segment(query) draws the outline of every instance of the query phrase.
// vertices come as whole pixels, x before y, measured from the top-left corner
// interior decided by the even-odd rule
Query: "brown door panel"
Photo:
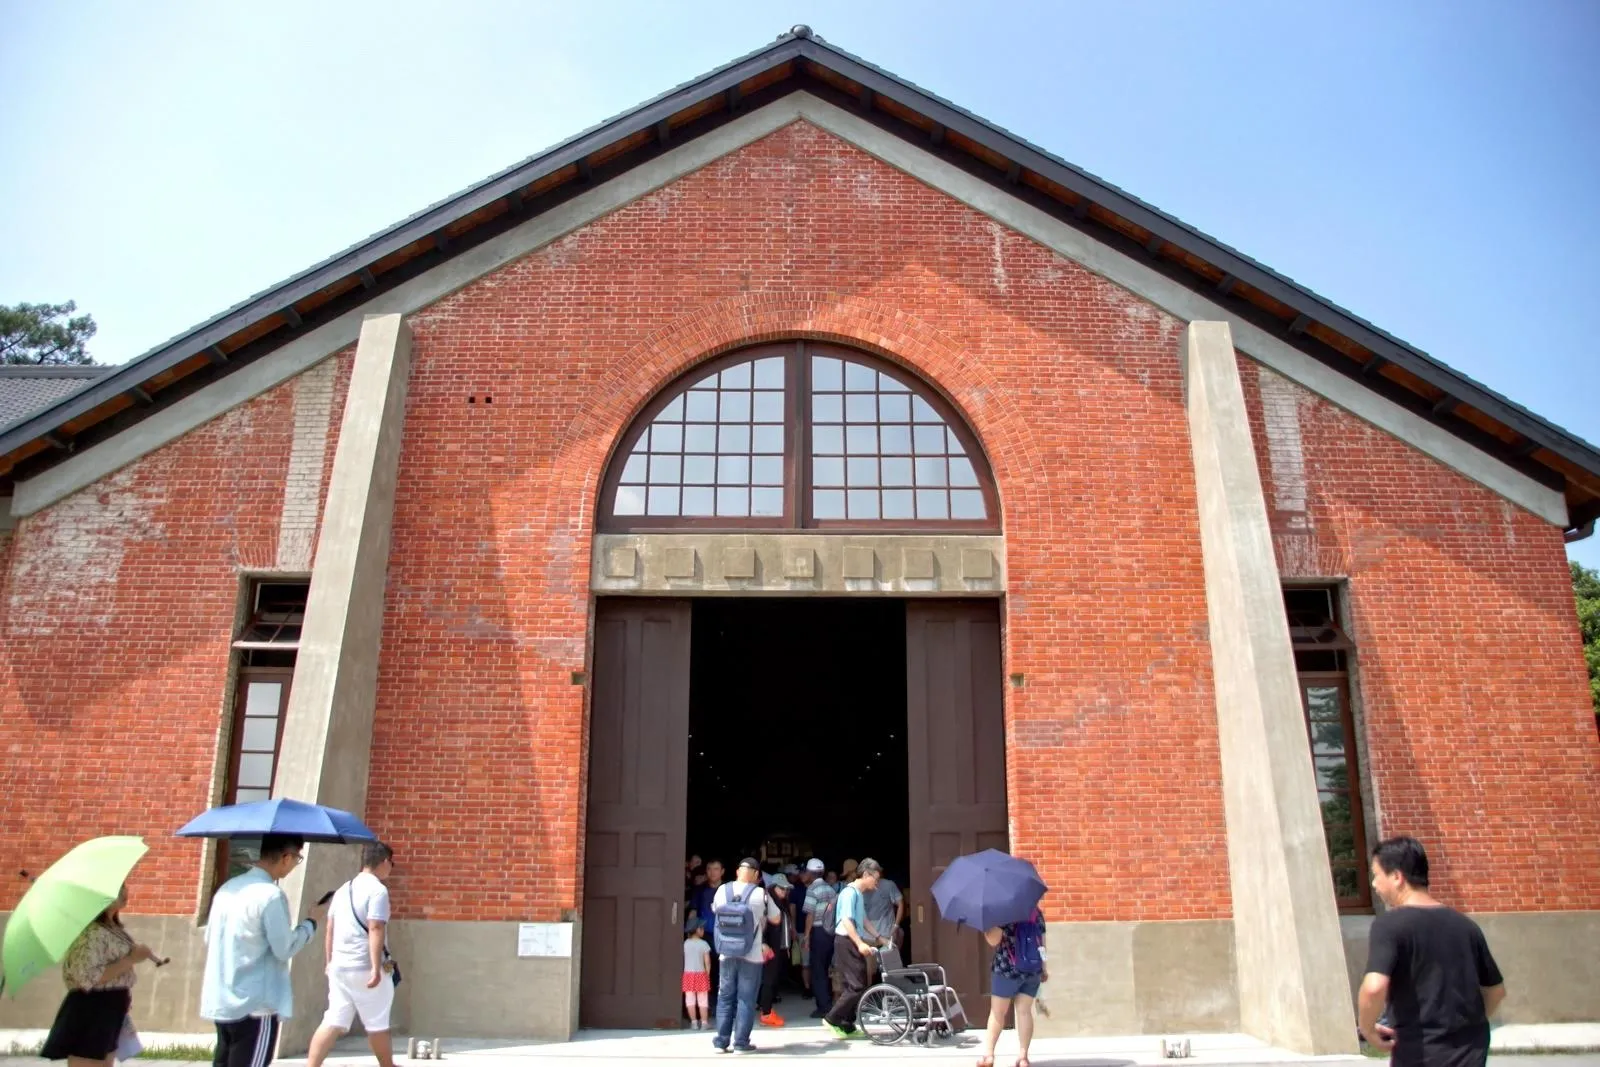
[[[580,1021],[583,1026],[611,1028],[676,1027],[679,1020],[682,925],[681,903],[687,779],[690,606],[686,601],[616,599],[599,601],[596,610],[583,920]]]
[[[908,721],[913,943],[918,961],[943,964],[950,981],[981,1025],[990,952],[980,933],[941,921],[928,889],[954,857],[988,848],[1008,849],[999,610],[995,601],[950,602],[914,601],[907,604]]]

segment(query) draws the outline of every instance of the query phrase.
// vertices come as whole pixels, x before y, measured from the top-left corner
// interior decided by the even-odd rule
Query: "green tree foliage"
[[[1589,569],[1574,561],[1569,561],[1577,609],[1589,673],[1591,694],[1596,715],[1600,719],[1600,572]]]
[[[0,363],[37,365],[94,364],[85,347],[98,328],[89,314],[72,317],[77,308],[74,301],[60,304],[39,304],[19,303],[13,306],[0,305]]]

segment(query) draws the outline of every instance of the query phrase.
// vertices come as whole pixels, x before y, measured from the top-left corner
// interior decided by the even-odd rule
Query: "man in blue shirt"
[[[259,858],[252,868],[225,883],[214,896],[205,932],[207,955],[202,987],[200,1015],[214,1022],[218,1035],[213,1067],[265,1067],[273,1059],[281,1018],[293,1014],[288,960],[311,940],[326,905],[312,905],[310,918],[291,926],[287,897],[277,883],[301,863],[304,840],[296,835],[264,835]]]
[[[864,895],[876,889],[882,873],[881,867],[875,860],[865,859],[857,866],[855,879],[840,891],[835,912],[834,956],[841,978],[840,998],[823,1019],[834,1036],[843,1039],[862,1036],[855,1026],[855,1016],[860,999],[868,984],[868,958],[874,954],[874,947],[869,944]]]

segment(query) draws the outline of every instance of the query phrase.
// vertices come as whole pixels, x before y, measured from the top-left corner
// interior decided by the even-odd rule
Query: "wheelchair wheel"
[[[910,1001],[899,989],[886,984],[870,987],[862,996],[857,1011],[856,1024],[874,1044],[893,1045],[903,1041],[913,1029],[913,1019]]]

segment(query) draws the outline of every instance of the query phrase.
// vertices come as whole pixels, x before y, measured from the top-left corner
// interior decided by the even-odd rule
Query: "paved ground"
[[[707,1033],[584,1031],[574,1041],[546,1043],[445,1039],[444,1061],[455,1061],[458,1067],[552,1067],[560,1064],[736,1062],[736,1058],[715,1055]],[[1035,1040],[1032,1061],[1038,1067],[1241,1067],[1282,1064],[1294,1067],[1378,1067],[1382,1060],[1345,1057],[1307,1058],[1275,1049],[1241,1035],[1190,1035],[1193,1058],[1181,1062],[1161,1059],[1159,1037],[1056,1038]],[[952,1042],[929,1049],[904,1045],[885,1049],[863,1041],[837,1042],[817,1023],[809,1020],[779,1029],[759,1028],[754,1036],[761,1062],[826,1064],[898,1061],[975,1063],[982,1035],[969,1031]],[[1600,1067],[1600,1055],[1496,1053],[1490,1056],[1491,1067]],[[346,1039],[329,1060],[330,1067],[372,1067],[374,1062],[362,1038]],[[1007,1067],[1015,1062],[1016,1045],[1014,1032],[1002,1036],[998,1064]],[[0,1031],[0,1051],[14,1042],[35,1044],[42,1034]],[[61,1067],[33,1057],[7,1057],[3,1067]],[[1553,1045],[1552,1038],[1576,1039],[1587,1035],[1572,1026],[1538,1035]],[[193,1061],[139,1060],[139,1067],[194,1067]],[[434,1061],[406,1060],[402,1043],[400,1062],[408,1067],[434,1067]],[[148,1044],[196,1036],[148,1034]],[[304,1059],[285,1059],[285,1067],[301,1067]],[[1524,1037],[1508,1026],[1502,1029],[1508,1038]]]

